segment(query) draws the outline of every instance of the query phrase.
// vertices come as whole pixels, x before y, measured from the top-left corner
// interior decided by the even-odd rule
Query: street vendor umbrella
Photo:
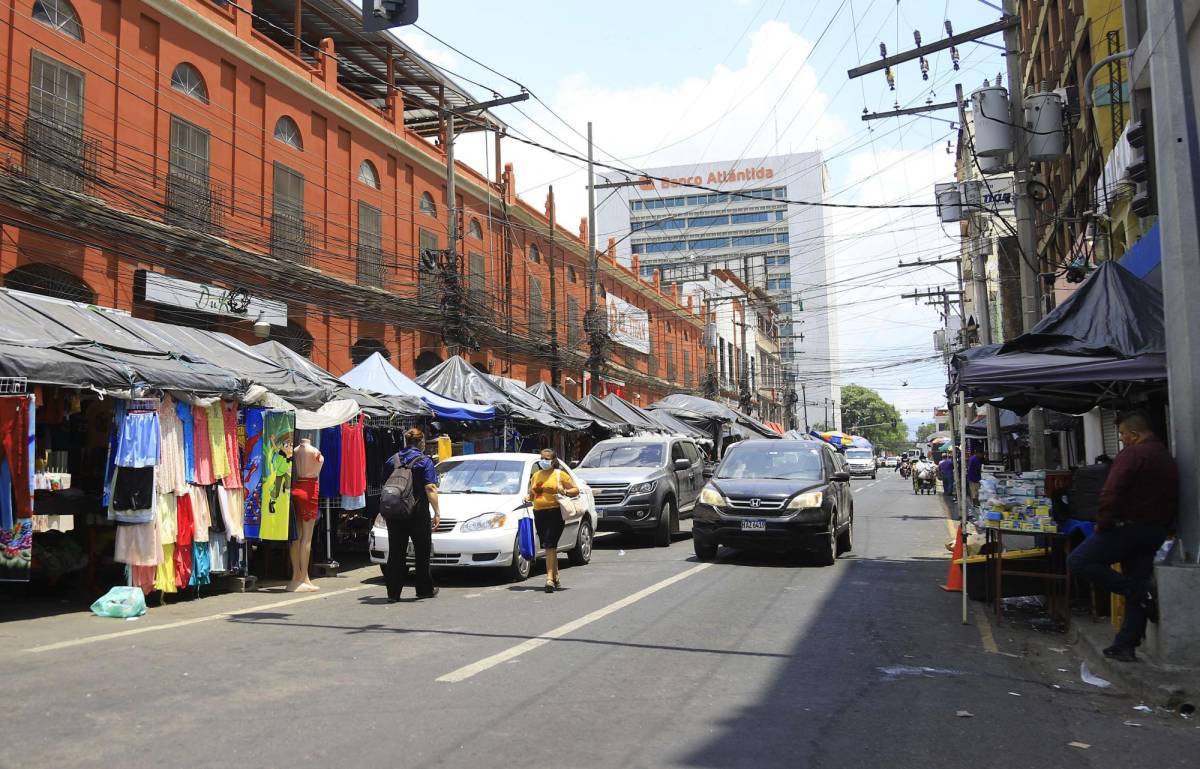
[[[854,435],[852,437],[852,446],[856,448],[862,448],[873,449],[873,444],[866,438],[862,436]]]
[[[810,435],[827,442],[836,447],[844,448],[854,445],[853,437],[842,432],[834,430],[830,431],[821,431],[811,430]]]

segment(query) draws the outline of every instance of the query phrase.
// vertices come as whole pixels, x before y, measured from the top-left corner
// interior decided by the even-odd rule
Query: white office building
[[[821,153],[811,152],[742,160],[647,169],[648,174],[670,181],[647,180],[643,184],[597,190],[597,242],[602,248],[609,237],[617,239],[617,259],[628,266],[636,260],[643,276],[649,278],[658,270],[664,284],[703,281],[714,269],[727,269],[738,275],[745,284],[764,289],[773,297],[781,313],[780,344],[782,359],[795,377],[795,393],[807,401],[808,424],[817,424],[827,413],[840,429],[840,404],[835,315],[829,305],[827,289],[833,272],[826,258],[824,208],[794,202],[824,202],[828,179]],[[796,403],[796,426],[804,426],[804,400]],[[608,174],[605,181],[625,181],[624,175]]]

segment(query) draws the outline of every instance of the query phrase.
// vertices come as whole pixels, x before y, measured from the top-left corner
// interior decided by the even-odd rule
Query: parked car
[[[528,512],[523,508],[538,455],[522,453],[490,453],[452,457],[437,465],[439,480],[440,523],[433,535],[431,564],[435,567],[502,568],[511,580],[521,581],[529,577],[533,562],[521,557],[516,546],[518,519]],[[593,537],[597,523],[595,502],[592,490],[574,471],[568,470],[587,502],[587,513],[578,520],[567,524],[558,544],[559,552],[566,552],[571,565],[586,565],[592,557]],[[388,535],[385,522],[377,515],[369,536],[369,554],[372,562],[385,565],[388,557]],[[544,557],[544,543],[537,542],[537,557]],[[412,559],[411,545],[407,556]]]
[[[868,476],[872,479],[877,478],[877,470],[873,450],[868,448],[856,448],[852,447],[845,449],[845,456],[851,476]]]
[[[711,482],[702,491],[693,518],[693,543],[697,559],[705,561],[715,558],[720,545],[781,551],[806,551],[812,553],[819,564],[829,565],[853,546],[854,503],[850,485],[850,473],[843,456],[821,440],[747,440],[732,448],[718,467]]]
[[[669,546],[672,532],[679,531],[679,519],[690,516],[705,482],[704,454],[691,439],[677,436],[616,438],[598,442],[578,465],[578,475],[594,490],[600,531],[651,532],[656,546]]]
[[[892,455],[894,456],[888,456],[883,459],[883,467],[890,468],[896,468],[899,464],[899,457]]]

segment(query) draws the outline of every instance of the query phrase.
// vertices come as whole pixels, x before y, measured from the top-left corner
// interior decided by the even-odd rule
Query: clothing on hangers
[[[159,463],[161,435],[158,411],[131,411],[127,409],[125,414],[118,427],[119,432],[115,462],[118,467],[135,468],[151,467]]]

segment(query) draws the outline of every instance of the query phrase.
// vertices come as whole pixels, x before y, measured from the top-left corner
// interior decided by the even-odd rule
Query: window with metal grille
[[[472,218],[468,227],[468,236],[476,239],[483,240],[483,232],[479,220]]]
[[[675,382],[677,378],[678,374],[676,366],[674,347],[674,343],[668,341],[665,345],[665,354],[666,376],[670,381]]]
[[[358,207],[357,272],[357,282],[361,285],[383,288],[384,278],[382,243],[382,219],[380,209],[359,200]]]
[[[304,176],[276,161],[274,165],[273,184],[273,200],[271,242],[272,256],[300,264],[307,263],[311,252],[311,237],[304,218]]]
[[[567,338],[568,346],[573,350],[578,351],[582,340],[582,329],[579,308],[579,303],[577,299],[569,296],[567,299]]]
[[[173,225],[208,231],[216,221],[216,207],[210,185],[210,132],[172,114],[170,140],[170,157],[167,184],[166,221]]]
[[[541,257],[540,252],[536,245],[531,244],[528,251],[528,256],[531,261],[535,263],[541,263]]]
[[[468,266],[469,270],[468,281],[469,301],[474,314],[478,315],[486,312],[489,305],[487,298],[486,267],[485,258],[483,254],[471,251],[468,255]]]
[[[83,95],[84,77],[81,72],[35,52],[31,59],[29,113],[26,123],[25,146],[25,170],[27,175],[41,182],[72,191],[83,191],[86,172],[86,155],[83,131]]]
[[[424,192],[420,197],[419,202],[419,207],[421,212],[435,218],[437,217],[437,207],[432,197],[428,192]]]
[[[418,296],[424,301],[430,301],[436,298],[438,294],[437,269],[439,262],[438,250],[439,244],[437,235],[427,230],[421,229],[419,233],[418,271]]]
[[[546,337],[546,322],[541,282],[537,278],[529,277],[528,310],[529,336],[536,341]]]
[[[693,387],[693,374],[691,364],[691,352],[685,349],[682,353],[682,361],[683,373],[682,384],[684,388],[689,389]]]

